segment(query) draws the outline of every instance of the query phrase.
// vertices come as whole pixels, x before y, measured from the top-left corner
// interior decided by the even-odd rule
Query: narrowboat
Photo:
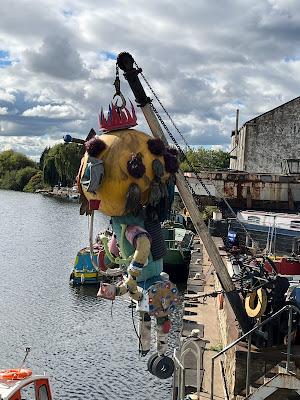
[[[70,284],[73,286],[96,284],[100,283],[99,282],[99,275],[98,271],[94,266],[91,260],[90,251],[90,247],[85,247],[78,251],[75,259],[73,268],[70,277]],[[97,258],[98,256],[98,252],[93,252],[93,258],[96,264],[98,264]]]

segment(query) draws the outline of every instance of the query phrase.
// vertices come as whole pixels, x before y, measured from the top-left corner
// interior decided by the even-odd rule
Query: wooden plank
[[[203,292],[203,288],[204,288],[203,284],[201,285],[189,285],[187,289],[187,292],[190,293],[194,293]]]
[[[188,287],[190,286],[188,285],[197,286],[203,286],[203,279],[199,279],[189,278],[187,282]]]

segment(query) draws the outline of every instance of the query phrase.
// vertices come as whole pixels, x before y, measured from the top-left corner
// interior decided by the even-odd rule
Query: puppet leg
[[[139,351],[142,356],[144,356],[150,351],[151,341],[151,318],[149,314],[144,312],[140,312],[139,319],[138,331],[139,339]]]
[[[171,326],[171,324],[169,319],[166,315],[166,317],[157,318],[156,322],[157,322],[156,326],[157,336],[157,351],[160,356],[165,354],[168,344],[168,337]]]

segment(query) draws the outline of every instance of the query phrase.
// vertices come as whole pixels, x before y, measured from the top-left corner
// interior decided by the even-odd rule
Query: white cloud
[[[53,105],[47,104],[49,105],[40,106],[40,105],[24,111],[22,115],[26,117],[35,117],[55,119],[74,119],[74,118],[78,119],[78,117],[82,116],[82,113],[78,112],[75,108],[69,105]]]
[[[0,135],[3,136],[9,136],[10,134],[14,134],[15,131],[17,127],[17,124],[14,123],[9,121],[1,121],[1,118],[0,121]],[[3,141],[4,143],[4,140]]]
[[[38,161],[40,157],[41,153],[44,148],[48,146],[52,146],[58,143],[61,143],[61,140],[52,138],[47,136],[48,137],[30,137],[30,138],[22,136],[12,136],[7,138],[5,142],[0,142],[0,152],[3,151],[12,149],[12,150],[26,154],[36,161]]]
[[[0,86],[0,101],[11,102],[12,104],[15,100],[15,96],[5,88],[1,88]]]
[[[0,115],[4,115],[8,114],[8,110],[7,107],[0,107]]]

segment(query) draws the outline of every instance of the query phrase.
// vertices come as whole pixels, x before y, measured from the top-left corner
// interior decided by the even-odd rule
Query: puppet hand
[[[137,286],[137,284],[135,278],[130,275],[128,275],[121,284],[117,285],[116,290],[116,295],[119,296],[123,295],[128,292],[132,294],[136,293],[138,291]]]
[[[132,277],[136,277],[139,276],[142,270],[143,266],[143,264],[141,264],[133,260],[130,264],[127,271]]]
[[[137,290],[137,283],[134,277],[130,275],[127,275],[129,276],[125,279],[124,283],[126,284],[127,288],[130,293],[135,293]]]

